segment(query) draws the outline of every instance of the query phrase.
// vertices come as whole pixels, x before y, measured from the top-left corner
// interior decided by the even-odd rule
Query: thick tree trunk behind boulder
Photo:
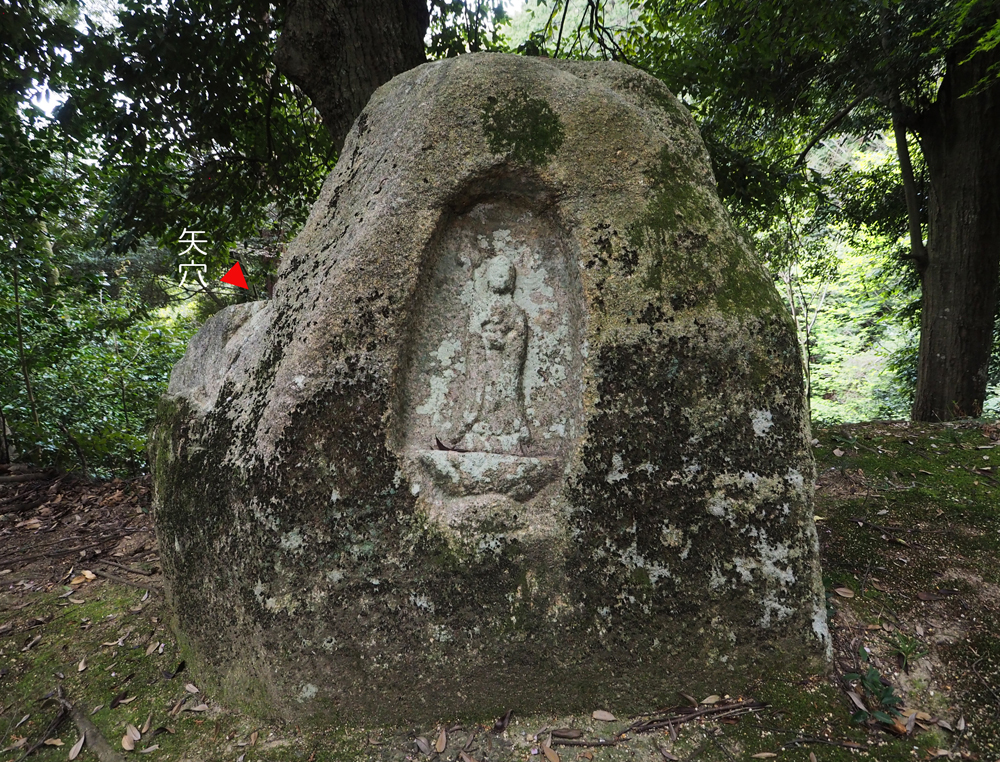
[[[422,0],[292,0],[274,56],[279,69],[308,95],[321,115],[339,150],[349,129],[375,90],[395,76],[425,62],[424,37],[429,21],[428,5]]]
[[[944,420],[981,413],[985,396],[997,301],[998,269],[1000,265],[1000,139],[1000,83],[994,81],[985,91],[963,98],[1000,58],[1000,48],[989,54],[979,54],[968,63],[962,64],[969,51],[955,51],[936,103],[920,127],[931,181],[928,262],[922,277],[923,298],[917,386],[912,416],[914,420]]]

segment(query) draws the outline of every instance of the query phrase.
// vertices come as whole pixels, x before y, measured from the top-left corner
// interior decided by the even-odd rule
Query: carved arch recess
[[[413,491],[419,495],[431,518],[451,528],[505,515],[524,529],[551,527],[553,500],[559,501],[557,486],[580,434],[583,391],[582,371],[585,348],[583,297],[574,245],[551,211],[540,210],[527,196],[503,196],[484,200],[448,220],[431,245],[415,311],[398,396],[395,435]]]

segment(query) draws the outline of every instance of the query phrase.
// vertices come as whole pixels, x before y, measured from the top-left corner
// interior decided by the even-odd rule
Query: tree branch
[[[824,125],[800,154],[792,168],[797,168],[803,164],[809,151],[833,128],[843,120],[862,100],[868,96],[867,91],[858,96],[842,110],[835,115]]]
[[[915,180],[908,147],[907,139],[898,96],[891,97],[890,105],[896,148],[899,160],[907,209],[908,225],[912,257],[919,272],[923,272],[928,263],[927,251],[923,243],[919,207]]]
[[[564,0],[564,6],[559,29],[555,51],[553,57],[558,58],[564,26],[569,6],[569,0]]]

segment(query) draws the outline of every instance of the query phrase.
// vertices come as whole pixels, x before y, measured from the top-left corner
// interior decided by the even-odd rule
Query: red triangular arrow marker
[[[236,262],[220,280],[221,282],[237,286],[248,290],[248,286],[244,276],[239,262]]]

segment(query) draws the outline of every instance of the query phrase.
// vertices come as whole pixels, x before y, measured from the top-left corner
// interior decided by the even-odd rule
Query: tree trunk
[[[947,60],[947,70],[936,101],[919,124],[930,179],[928,261],[922,276],[921,330],[916,393],[912,414],[914,420],[930,421],[982,414],[997,306],[998,273],[1000,268],[1000,85],[996,78],[981,92],[963,98],[1000,58],[999,47],[962,64],[970,49],[954,50]]]
[[[292,0],[275,53],[278,68],[307,94],[320,114],[339,152],[348,131],[374,91],[393,77],[424,62],[424,37],[430,20],[426,0]]]

